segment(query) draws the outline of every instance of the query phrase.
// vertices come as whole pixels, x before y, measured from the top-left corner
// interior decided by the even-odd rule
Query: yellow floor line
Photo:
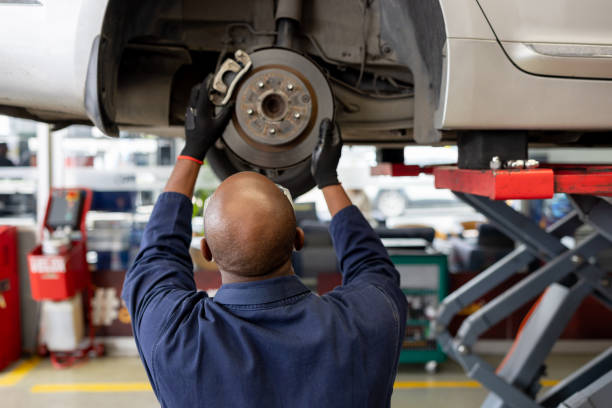
[[[84,383],[62,384],[36,384],[29,390],[33,393],[64,393],[68,392],[93,393],[118,392],[148,392],[153,390],[148,382],[115,382],[113,383]],[[416,389],[439,388],[482,388],[481,384],[475,381],[442,381],[433,380],[429,381],[397,381],[394,385],[394,389]],[[545,387],[555,386],[559,382],[555,380],[544,380],[540,383]]]
[[[430,381],[396,381],[394,385],[394,389],[407,389],[430,388],[478,388],[482,386],[476,381],[442,381],[432,380]]]
[[[433,380],[429,381],[397,381],[393,384],[395,389],[412,389],[435,388],[482,388],[481,384],[475,381],[442,381]],[[558,384],[558,380],[542,380],[541,383],[543,387],[550,387]]]
[[[151,385],[147,382],[116,382],[112,383],[83,383],[61,384],[38,384],[33,386],[29,391],[33,393],[52,393],[75,392],[87,393],[124,392],[135,392],[152,391]]]
[[[8,387],[16,385],[22,379],[40,362],[40,358],[37,355],[23,361],[17,365],[14,369],[5,374],[0,375],[0,387]]]

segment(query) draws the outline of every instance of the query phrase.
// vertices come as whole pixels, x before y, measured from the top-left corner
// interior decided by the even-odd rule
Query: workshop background
[[[5,407],[43,406],[101,406],[130,407],[155,405],[155,400],[137,354],[130,327],[130,317],[120,297],[124,276],[137,252],[143,229],[184,142],[179,138],[166,139],[147,134],[123,133],[119,139],[105,138],[95,127],[75,126],[53,132],[48,125],[0,116],[0,143],[6,143],[8,152],[0,170],[0,282],[11,282],[0,287],[0,390]],[[456,407],[478,406],[488,392],[466,376],[457,364],[447,359],[434,337],[433,321],[441,299],[514,250],[517,244],[448,190],[434,188],[433,176],[395,177],[373,174],[380,151],[371,146],[344,147],[338,175],[352,198],[380,234],[402,276],[402,285],[409,303],[409,321],[391,406],[446,406],[450,397]],[[52,216],[55,207],[47,208],[49,194],[86,188],[90,207],[83,220],[87,265],[93,285],[90,305],[50,305],[35,300],[36,283],[28,270],[28,257],[39,243],[41,231]],[[329,217],[321,193],[316,188],[295,200],[297,219],[306,234],[306,248],[294,256],[294,270],[312,290],[322,295],[340,284],[340,276],[327,228]],[[611,344],[612,330],[612,313],[592,298],[586,298],[566,328],[548,361],[545,390]],[[531,302],[488,330],[474,348],[493,364],[497,364],[510,348]],[[563,194],[548,200],[508,201],[508,205],[545,227],[564,217],[572,209]],[[577,149],[531,149],[532,158],[562,162],[598,163],[611,156],[612,149],[585,150]],[[454,163],[457,159],[457,147],[406,147],[404,165],[427,166]],[[202,204],[220,182],[206,164],[200,174],[196,189],[193,220],[194,248],[202,234]],[[197,287],[213,296],[221,282],[215,264],[205,261],[197,249],[192,249]],[[449,326],[454,334],[463,320],[511,285],[526,276],[537,265],[531,265],[500,288],[462,310]],[[67,353],[49,357],[49,341],[61,350],[73,348],[86,349],[88,355]],[[56,196],[70,204],[71,197],[60,194]],[[92,344],[88,324],[93,325],[94,335]]]

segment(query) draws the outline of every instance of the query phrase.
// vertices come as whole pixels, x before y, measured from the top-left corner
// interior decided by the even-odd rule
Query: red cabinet
[[[19,286],[17,262],[17,231],[15,227],[0,226],[0,371],[19,358],[21,353],[21,335],[19,301]]]

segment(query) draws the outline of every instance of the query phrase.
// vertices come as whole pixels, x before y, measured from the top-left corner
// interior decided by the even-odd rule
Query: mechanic
[[[6,142],[0,142],[0,167],[9,167],[14,166],[14,163],[7,157],[8,153],[8,146]]]
[[[198,172],[207,151],[221,135],[234,109],[228,106],[215,117],[204,84],[193,89],[186,119],[186,144],[147,224],[139,254],[127,274],[122,295],[130,312],[137,347],[158,400],[165,407],[389,407],[406,321],[406,299],[399,287],[399,276],[379,239],[356,207],[352,205],[337,178],[336,169],[342,146],[339,132],[329,118],[321,123],[319,141],[312,157],[312,175],[323,193],[332,217],[330,229],[343,277],[342,286],[320,297],[312,293],[294,274],[291,263],[292,251],[302,249],[305,233],[297,227],[292,205],[277,185],[258,173],[240,173],[225,180],[214,193],[205,211],[205,237],[201,244],[204,257],[215,260],[222,276],[222,286],[212,299],[196,288],[190,254],[192,206],[191,199]]]

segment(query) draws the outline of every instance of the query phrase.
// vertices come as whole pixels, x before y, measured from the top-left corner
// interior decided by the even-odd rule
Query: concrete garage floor
[[[125,408],[156,407],[158,404],[149,386],[145,372],[138,358],[130,357],[107,357],[87,362],[77,367],[65,370],[57,370],[52,367],[48,359],[35,358],[19,362],[0,374],[0,407],[21,408],[40,407],[51,408],[102,407]],[[446,362],[441,367],[440,372],[434,375],[425,374],[422,366],[402,366],[398,375],[392,400],[392,407],[427,407],[431,408],[448,407],[450,402],[453,408],[479,407],[486,395],[485,390],[465,376],[460,367],[453,362]],[[565,376],[592,358],[594,355],[578,354],[554,355],[549,359],[547,385]],[[495,364],[499,361],[499,357],[490,357],[488,362]]]

